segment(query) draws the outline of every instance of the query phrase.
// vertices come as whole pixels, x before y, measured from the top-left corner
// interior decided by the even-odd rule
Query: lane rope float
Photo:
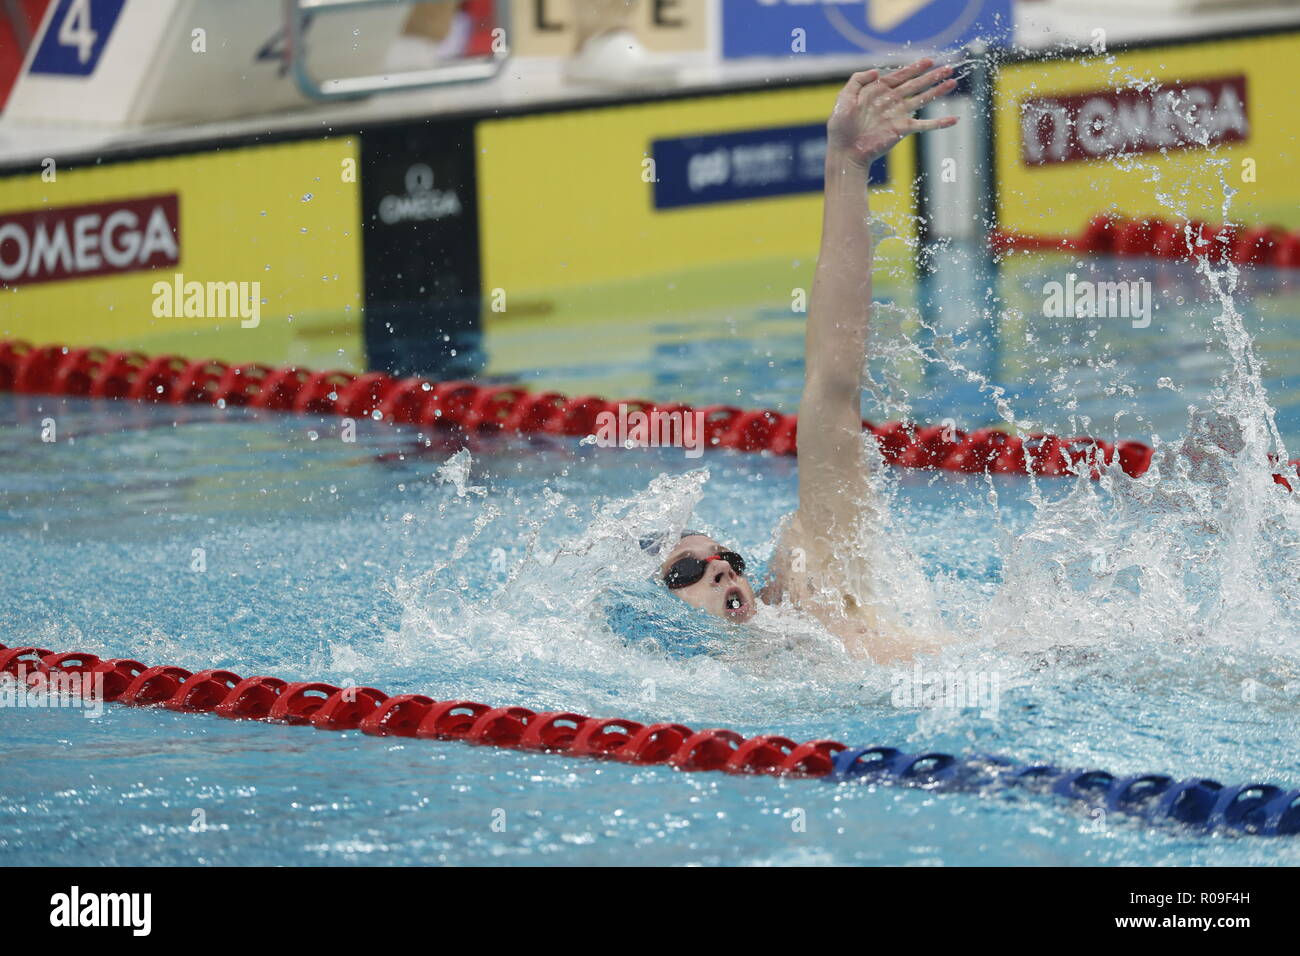
[[[0,391],[187,404],[249,407],[304,414],[335,415],[465,432],[497,431],[579,437],[594,434],[601,413],[618,414],[619,408],[663,415],[702,412],[706,447],[786,455],[796,454],[798,416],[769,409],[749,410],[729,405],[657,404],[644,399],[607,400],[597,396],[570,397],[554,391],[532,392],[512,385],[481,385],[463,381],[435,382],[419,377],[396,379],[379,372],[314,371],[295,366],[275,367],[254,363],[232,365],[215,360],[192,360],[170,355],[152,357],[136,352],[51,345],[34,347],[22,341],[4,340],[0,342]],[[895,421],[879,425],[863,420],[863,428],[875,436],[885,462],[901,467],[1061,477],[1086,470],[1097,479],[1100,466],[1117,462],[1127,475],[1138,478],[1149,468],[1153,448],[1138,441],[1109,442],[1087,436],[1062,437],[1041,432],[1020,437],[995,428],[966,429]]]
[[[1235,225],[1206,223],[1198,220],[1168,220],[1157,217],[1133,218],[1105,213],[1093,217],[1077,235],[1047,236],[1004,231],[993,232],[990,241],[995,252],[1003,252],[1013,249],[1028,251],[1075,251],[1122,257],[1151,257],[1174,261],[1191,260],[1187,239],[1213,264],[1253,265],[1285,269],[1300,268],[1300,231],[1287,231],[1280,226],[1268,225],[1244,228]]]
[[[292,682],[269,676],[242,677],[228,670],[191,671],[177,666],[149,666],[137,660],[0,644],[0,673],[30,689],[67,689],[129,706],[153,706],[186,713],[212,713],[222,718],[264,721],[341,731],[359,730],[368,735],[440,740],[699,771],[815,778],[831,783],[897,785],[944,792],[963,791],[995,796],[1021,792],[1057,796],[1093,814],[1120,814],[1146,823],[1261,836],[1288,836],[1300,833],[1300,791],[1262,782],[1228,785],[1206,778],[1179,779],[1165,774],[1114,775],[1102,770],[1068,769],[1046,764],[1023,764],[994,755],[955,755],[937,752],[913,753],[882,746],[852,748],[836,740],[822,739],[801,743],[777,734],[746,738],[726,728],[695,730],[683,724],[594,717],[564,711],[538,712],[519,706],[496,707],[470,700],[437,700],[422,694],[389,695],[373,687],[339,687],[322,681]]]

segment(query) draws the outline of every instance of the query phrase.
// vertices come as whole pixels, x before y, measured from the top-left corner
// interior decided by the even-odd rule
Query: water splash
[[[1182,438],[1154,439],[1156,454],[1149,474],[1134,480],[1113,467],[1063,482],[906,474],[876,466],[872,474],[884,517],[854,544],[854,555],[873,570],[873,594],[911,627],[950,630],[957,639],[923,666],[996,673],[1008,703],[992,718],[963,709],[908,713],[907,733],[928,742],[948,734],[969,745],[1007,736],[1022,754],[1040,741],[1059,752],[1064,725],[1107,726],[1115,736],[1146,733],[1145,717],[1199,705],[1244,721],[1266,712],[1290,716],[1300,683],[1295,663],[1300,590],[1288,560],[1300,536],[1295,500],[1273,481],[1270,457],[1287,455],[1236,300],[1238,269],[1211,264],[1203,239],[1186,232],[1198,275],[1217,304],[1212,333],[1227,367],[1217,387],[1189,409]],[[763,608],[751,628],[734,629],[668,598],[653,580],[657,560],[638,545],[644,536],[671,536],[690,526],[708,488],[708,470],[660,474],[639,490],[595,503],[545,487],[533,494],[523,516],[496,508],[491,484],[469,485],[472,458],[463,451],[437,471],[457,492],[438,509],[470,509],[470,530],[453,546],[450,558],[393,586],[402,610],[401,626],[380,636],[380,653],[416,668],[437,669],[482,686],[485,662],[509,662],[510,677],[494,676],[483,691],[503,699],[656,718],[773,721],[801,713],[860,713],[867,707],[887,716],[890,685],[898,671],[848,656],[824,627],[787,608]],[[906,419],[931,369],[984,397],[999,422],[1023,435],[1065,415],[1080,426],[1063,359],[1042,348],[1033,358],[1051,386],[1030,401],[1010,393],[985,369],[967,331],[929,324],[908,309],[877,306],[876,359],[866,370],[866,388],[877,407]],[[917,483],[964,488],[961,518],[989,528],[987,572],[963,573],[917,556],[944,552],[944,523],[916,506]],[[1208,756],[1196,730],[1160,732],[1158,753]],[[1159,169],[1138,155],[1115,158],[1116,166],[1159,183]],[[1117,379],[1108,386],[1140,408],[1143,385]],[[337,645],[335,666],[358,667],[359,649]],[[1234,194],[1214,164],[1227,222]],[[514,542],[508,556],[483,547],[487,528],[493,540]],[[1174,213],[1186,212],[1186,191],[1162,199]],[[1103,745],[1080,737],[1073,744],[1084,752]],[[771,556],[774,536],[757,557]],[[1145,752],[1138,740],[1124,754]]]

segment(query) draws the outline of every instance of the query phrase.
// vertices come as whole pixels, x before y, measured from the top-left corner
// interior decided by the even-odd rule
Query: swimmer
[[[758,600],[769,605],[787,603],[816,619],[843,642],[847,652],[885,664],[908,660],[916,653],[938,649],[939,641],[887,621],[870,595],[871,570],[860,546],[879,514],[863,453],[861,391],[870,320],[872,253],[867,183],[869,165],[909,134],[954,126],[957,118],[916,119],[916,110],[954,89],[953,68],[922,59],[887,74],[873,69],[853,74],[839,93],[827,125],[823,232],[806,327],[804,388],[799,409],[798,449],[799,505],[781,529],[768,580],[756,597],[742,557],[702,533],[687,530],[661,563],[660,576],[671,594],[724,620],[743,623],[755,617]]]

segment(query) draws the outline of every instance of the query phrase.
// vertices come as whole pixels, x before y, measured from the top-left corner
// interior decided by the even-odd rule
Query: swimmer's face
[[[748,621],[756,612],[754,593],[748,580],[743,573],[738,572],[726,561],[716,556],[724,549],[719,543],[704,535],[690,535],[683,538],[660,566],[661,580],[681,558],[693,558],[707,562],[703,575],[693,583],[669,591],[694,607],[700,608],[719,618],[735,622]]]

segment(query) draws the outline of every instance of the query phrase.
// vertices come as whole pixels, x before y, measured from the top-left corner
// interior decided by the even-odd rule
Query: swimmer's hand
[[[952,127],[958,121],[955,115],[933,119],[916,119],[913,114],[925,104],[952,91],[957,86],[949,66],[933,67],[933,59],[925,58],[886,74],[874,69],[853,74],[839,94],[828,122],[828,152],[864,168],[887,151],[909,133]]]

